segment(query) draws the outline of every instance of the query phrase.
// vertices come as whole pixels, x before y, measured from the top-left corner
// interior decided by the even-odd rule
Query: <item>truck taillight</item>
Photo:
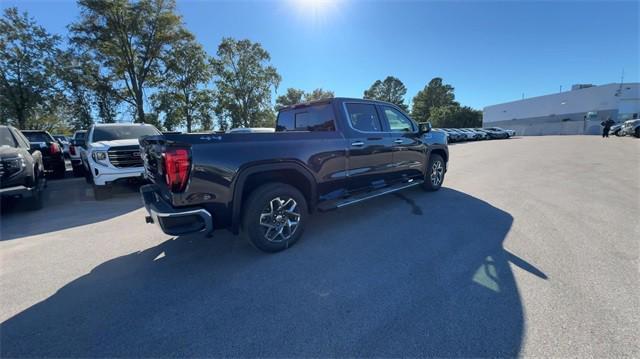
[[[75,156],[76,154],[75,146],[71,145],[70,147],[69,145],[69,151],[70,155],[71,155]]]
[[[165,179],[167,184],[172,192],[181,192],[185,189],[188,179],[190,165],[189,150],[182,148],[168,148],[164,154]]]
[[[51,143],[50,148],[49,147],[50,154],[56,154],[60,152],[60,149],[57,143]]]

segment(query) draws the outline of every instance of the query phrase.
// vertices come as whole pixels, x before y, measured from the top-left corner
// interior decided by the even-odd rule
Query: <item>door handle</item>
[[[355,141],[357,142],[352,142],[351,145],[354,146],[363,146],[364,144],[364,142],[360,141]]]
[[[402,144],[403,142],[403,140],[402,139],[398,139],[393,142],[397,144]]]

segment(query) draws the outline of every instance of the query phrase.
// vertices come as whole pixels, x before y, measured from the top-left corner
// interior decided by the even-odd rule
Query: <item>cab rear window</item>
[[[335,131],[335,123],[333,110],[330,103],[324,103],[287,110],[279,112],[276,127],[276,131],[280,132],[287,131],[310,131],[314,132],[323,131]]]
[[[45,132],[23,132],[23,133],[27,139],[31,142],[52,142],[54,141],[52,137],[48,134]]]

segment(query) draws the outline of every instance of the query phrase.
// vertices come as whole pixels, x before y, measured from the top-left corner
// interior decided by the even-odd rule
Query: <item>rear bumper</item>
[[[65,162],[64,157],[65,156],[62,155],[58,156],[48,156],[43,158],[43,163],[46,171],[55,171],[62,168],[65,168]]]
[[[200,208],[193,208],[177,209],[173,207],[160,196],[157,191],[154,184],[141,186],[140,190],[142,197],[143,203],[149,215],[145,218],[147,223],[154,223],[160,226],[163,232],[169,235],[177,236],[182,235],[199,232],[210,234],[213,230],[213,217],[207,210]]]
[[[0,196],[4,197],[21,196],[32,196],[32,191],[36,188],[31,188],[21,185],[17,185],[19,186],[14,186],[0,189]]]

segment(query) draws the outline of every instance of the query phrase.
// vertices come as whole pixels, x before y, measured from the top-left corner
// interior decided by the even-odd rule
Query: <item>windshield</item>
[[[7,127],[0,127],[0,146],[3,146],[16,147],[16,143],[15,140]]]
[[[23,132],[24,136],[31,142],[52,142],[53,138],[51,136],[44,132]]]
[[[126,126],[107,126],[95,127],[93,131],[93,142],[106,141],[130,139],[136,139],[142,136],[153,135],[159,135],[160,133],[154,126],[130,125]]]

